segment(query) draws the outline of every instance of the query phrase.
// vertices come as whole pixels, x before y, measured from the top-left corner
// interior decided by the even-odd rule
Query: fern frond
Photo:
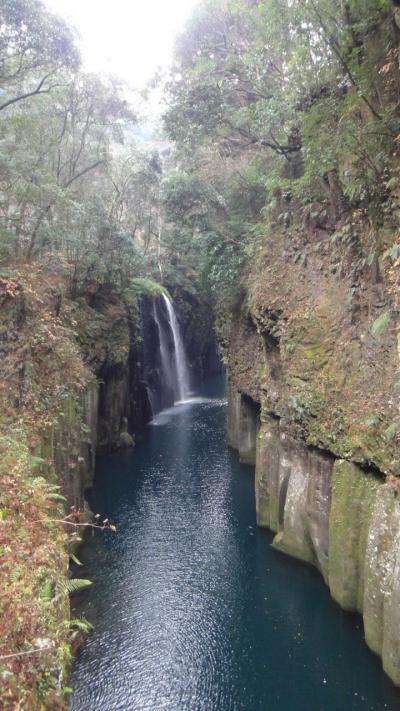
[[[60,588],[61,592],[71,595],[91,585],[92,585],[92,581],[85,579],[73,578],[65,581],[61,583]]]
[[[70,557],[71,559],[76,565],[81,566],[84,564],[79,560],[75,554],[71,553],[70,552]]]
[[[82,631],[82,632],[87,633],[93,630],[93,626],[89,621],[84,618],[75,618],[69,620],[68,623],[70,627],[75,627]]]
[[[53,597],[53,586],[51,581],[47,579],[46,579],[43,584],[40,592],[40,596],[43,601],[47,602],[51,602],[51,601]]]
[[[46,498],[52,501],[59,501],[63,502],[63,503],[67,501],[66,497],[60,494],[55,492],[51,492],[46,495]]]
[[[67,581],[67,589],[69,594],[73,594],[73,593],[92,585],[92,581],[86,579],[82,579],[74,578]]]

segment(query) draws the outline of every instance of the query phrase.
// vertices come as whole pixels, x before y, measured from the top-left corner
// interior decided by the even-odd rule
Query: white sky
[[[45,0],[47,6],[70,21],[78,31],[81,37],[81,50],[85,68],[91,71],[115,74],[121,77],[132,86],[140,88],[152,77],[158,66],[168,66],[172,53],[174,37],[183,27],[193,8],[197,4],[197,0]]]

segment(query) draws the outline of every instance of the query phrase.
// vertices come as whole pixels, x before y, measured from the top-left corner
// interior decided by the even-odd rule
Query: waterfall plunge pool
[[[73,616],[84,614],[95,626],[77,658],[72,672],[73,695],[71,705],[73,711],[256,711],[395,711],[400,709],[400,694],[381,670],[380,661],[367,649],[363,637],[361,618],[346,613],[333,603],[318,572],[276,552],[270,545],[271,535],[255,526],[254,469],[239,464],[236,454],[227,449],[225,431],[226,406],[222,379],[215,379],[194,399],[158,414],[135,449],[101,457],[89,502],[93,510],[117,523],[118,533],[101,532],[89,539],[79,555],[86,565],[76,574],[92,579],[94,584],[79,596]]]

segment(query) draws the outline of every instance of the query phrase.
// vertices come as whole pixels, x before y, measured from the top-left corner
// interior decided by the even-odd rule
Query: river
[[[253,468],[240,465],[236,454],[227,448],[225,433],[226,406],[221,380],[207,384],[201,397],[157,416],[133,451],[122,451],[100,459],[89,502],[93,511],[113,520],[119,530],[101,532],[88,541],[79,555],[86,565],[77,574],[92,579],[94,584],[80,596],[75,614],[84,614],[95,626],[77,658],[72,672],[72,711],[162,711],[395,711],[400,709],[400,695],[381,670],[380,661],[368,650],[363,639],[361,618],[343,612],[333,601],[318,572],[271,549],[271,535],[255,526]]]

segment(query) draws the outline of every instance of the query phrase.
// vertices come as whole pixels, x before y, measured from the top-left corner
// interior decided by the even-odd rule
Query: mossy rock
[[[344,609],[362,611],[363,607],[364,583],[364,568],[368,531],[371,520],[371,512],[380,483],[377,477],[362,470],[356,465],[347,461],[338,461],[334,464],[332,476],[332,496],[329,523],[329,584],[332,596]]]

